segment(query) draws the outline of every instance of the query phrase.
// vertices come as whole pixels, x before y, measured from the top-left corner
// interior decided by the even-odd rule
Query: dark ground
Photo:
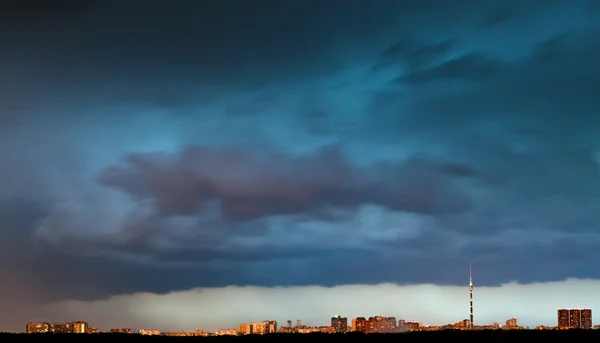
[[[134,334],[101,334],[79,335],[42,334],[38,335],[14,334],[0,334],[0,342],[41,342],[53,340],[64,342],[110,342],[110,340],[124,340],[136,342],[189,342],[193,341],[212,342],[267,342],[271,343],[290,342],[314,342],[324,340],[330,342],[396,342],[453,341],[485,343],[490,342],[539,342],[552,340],[557,341],[598,341],[600,337],[600,330],[526,331],[504,331],[500,330],[488,331],[450,331],[424,332],[417,332],[397,334],[371,334],[367,335],[357,333],[333,335],[323,334],[273,334],[261,336],[252,336],[184,337],[146,336]]]

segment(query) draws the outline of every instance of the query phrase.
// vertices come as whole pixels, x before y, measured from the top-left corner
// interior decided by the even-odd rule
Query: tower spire
[[[470,325],[472,328],[473,324],[473,291],[472,272],[472,264],[470,260],[469,267],[470,279],[469,284],[469,288],[470,298],[469,296],[470,302]]]

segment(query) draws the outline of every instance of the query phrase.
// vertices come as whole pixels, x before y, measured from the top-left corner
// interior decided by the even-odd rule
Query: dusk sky
[[[95,0],[9,0],[0,2],[0,290],[0,331],[24,331],[27,321],[85,321],[102,329],[130,327],[168,331],[234,329],[239,322],[298,319],[308,325],[328,325],[333,314],[349,317],[384,315],[431,324],[453,323],[469,317],[469,260],[474,272],[475,324],[493,324],[516,316],[521,325],[555,325],[559,307],[588,307],[600,312],[600,86],[600,2],[593,0],[188,0],[149,1]]]

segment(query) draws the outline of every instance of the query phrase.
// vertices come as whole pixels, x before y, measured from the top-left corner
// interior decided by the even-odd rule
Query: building
[[[570,318],[569,309],[559,309],[558,312],[558,327],[561,328],[568,328],[570,325]]]
[[[367,320],[363,317],[352,318],[352,322],[351,331],[354,332],[361,332],[366,333],[367,331]]]
[[[239,324],[238,325],[238,333],[241,335],[253,334],[253,327],[251,323],[241,323]]]
[[[84,321],[76,321],[78,322],[73,322],[73,333],[78,334],[83,334],[88,332],[88,323]]]
[[[519,327],[518,326],[517,323],[517,318],[511,318],[506,321],[506,328],[510,329]]]
[[[121,332],[127,334],[131,334],[132,331],[131,328],[123,328]]]
[[[149,335],[153,336],[155,335],[159,335],[162,333],[158,330],[148,330],[140,329],[139,332],[142,335]]]
[[[100,330],[98,328],[88,327],[88,331],[87,329],[88,334],[91,334],[100,333]]]
[[[398,325],[398,331],[402,332],[419,330],[422,325],[418,322],[412,321],[399,320]]]
[[[591,309],[558,309],[558,329],[592,329],[592,313]]]
[[[366,333],[392,333],[397,331],[396,318],[394,317],[388,317],[377,316],[373,317],[370,317],[367,322],[367,326]]]
[[[581,328],[584,329],[593,329],[592,320],[592,310],[587,308],[581,310]]]
[[[217,333],[218,336],[228,336],[228,335],[232,336],[236,336],[238,335],[238,331],[234,329],[219,329]]]
[[[346,332],[348,327],[347,323],[347,319],[346,317],[342,317],[338,315],[331,318],[331,326],[336,333],[344,333]]]
[[[277,333],[277,323],[276,321],[272,321],[266,320],[265,322],[264,320],[265,329],[265,333]]]
[[[27,334],[46,333],[50,332],[50,324],[45,322],[36,323],[32,322],[29,322],[26,327],[26,332]]]
[[[266,320],[262,322],[246,323],[242,323],[238,325],[238,330],[239,334],[243,335],[254,334],[260,334],[277,333],[277,321],[272,321]]]
[[[49,331],[53,333],[68,334],[73,333],[73,323],[52,323],[54,324],[50,324],[50,328]]]

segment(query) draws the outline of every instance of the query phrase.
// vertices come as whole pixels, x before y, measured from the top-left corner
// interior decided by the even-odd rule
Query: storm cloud
[[[177,1],[140,4],[130,1],[8,1],[0,5],[0,233],[0,272],[10,280],[0,286],[0,301],[20,309],[0,329],[20,330],[26,317],[73,315],[62,306],[38,307],[48,302],[81,301],[86,304],[142,292],[161,294],[192,289],[233,286],[286,287],[397,284],[463,285],[469,261],[477,268],[477,285],[495,286],[516,280],[530,287],[569,278],[600,278],[592,266],[599,261],[600,121],[600,80],[599,15],[593,1],[401,1],[385,3],[369,1],[203,1]],[[337,309],[327,307],[314,316],[329,316]],[[455,323],[453,311],[443,319]],[[223,314],[223,327],[233,326]]]

